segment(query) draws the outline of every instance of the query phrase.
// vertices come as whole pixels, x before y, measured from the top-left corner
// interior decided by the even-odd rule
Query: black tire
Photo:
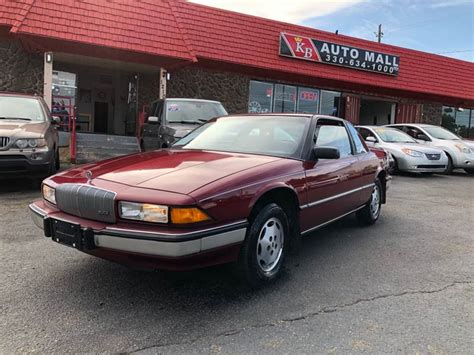
[[[466,173],[473,175],[474,175],[474,168],[466,168],[464,169]]]
[[[398,166],[398,162],[395,157],[393,157],[394,161],[394,164],[391,171],[391,174],[396,175],[400,173],[399,167]]]
[[[57,173],[57,161],[59,158],[59,157],[56,151],[53,151],[53,157],[52,157],[47,175],[44,177],[48,177]]]
[[[56,150],[55,163],[56,171],[59,171],[60,169],[60,159],[59,150]]]
[[[451,175],[453,171],[454,168],[452,159],[450,155],[446,153],[448,160],[447,169],[446,167],[445,174],[447,175]]]
[[[252,221],[247,231],[246,238],[240,253],[238,265],[238,272],[247,284],[253,288],[257,288],[269,283],[277,279],[281,272],[282,267],[287,252],[289,239],[289,227],[288,216],[281,207],[274,203],[270,203],[262,208]],[[263,261],[265,255],[276,259],[267,265]],[[272,242],[272,236],[268,237],[269,234],[273,234],[273,243],[262,249],[262,244],[269,241]]]
[[[379,179],[377,179],[371,195],[370,199],[364,207],[356,213],[357,218],[360,224],[365,226],[369,225],[373,225],[378,219],[380,215],[383,189],[382,185]],[[375,204],[379,207],[375,210],[375,205],[372,204],[375,196],[374,193],[378,194],[377,200],[379,201]]]

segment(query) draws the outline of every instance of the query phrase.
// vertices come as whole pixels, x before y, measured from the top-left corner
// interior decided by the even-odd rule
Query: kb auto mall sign
[[[328,64],[341,66],[355,69],[396,76],[399,70],[399,57],[393,55],[339,44],[286,33],[281,33],[280,38],[280,55],[283,56]]]

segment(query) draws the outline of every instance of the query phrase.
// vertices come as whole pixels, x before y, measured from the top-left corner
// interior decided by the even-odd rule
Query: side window
[[[352,155],[352,150],[349,137],[347,131],[345,127],[341,121],[330,120],[324,119],[318,119],[318,120],[314,135],[313,140],[316,146],[330,146],[338,148],[340,152],[340,157],[346,157]]]
[[[412,138],[417,139],[417,138],[419,134],[423,134],[423,132],[417,128],[412,126],[404,126],[403,129],[403,131],[412,137]]]
[[[358,133],[352,124],[349,123],[347,124],[349,132],[350,133],[354,143],[355,147],[356,154],[362,154],[367,152],[367,151],[363,143],[362,142]]]
[[[365,128],[358,128],[359,132],[364,140],[365,140],[369,137],[374,136],[371,131]]]

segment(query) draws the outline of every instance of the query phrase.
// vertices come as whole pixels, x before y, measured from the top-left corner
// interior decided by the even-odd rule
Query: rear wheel
[[[474,168],[465,168],[464,170],[467,172],[465,173],[472,174],[474,175]]]
[[[375,223],[378,219],[380,215],[381,210],[382,194],[382,186],[378,178],[375,182],[370,199],[364,207],[356,213],[357,219],[361,225],[371,225]]]
[[[241,275],[250,286],[255,288],[268,283],[276,279],[280,274],[287,250],[289,238],[289,229],[288,216],[281,207],[274,203],[270,203],[262,208],[260,212],[256,215],[247,231],[247,235],[240,255],[238,268]]]

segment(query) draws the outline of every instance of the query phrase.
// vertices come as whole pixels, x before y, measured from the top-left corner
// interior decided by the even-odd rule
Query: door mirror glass
[[[315,160],[320,159],[339,159],[340,157],[340,152],[338,148],[327,146],[319,146],[313,148],[313,157]]]
[[[148,119],[148,123],[157,124],[159,123],[159,118],[155,116],[149,116]]]

